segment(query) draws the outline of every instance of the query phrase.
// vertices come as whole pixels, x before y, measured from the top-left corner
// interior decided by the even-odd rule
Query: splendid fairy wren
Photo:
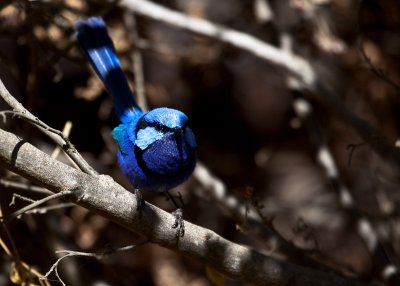
[[[113,98],[113,106],[121,124],[114,129],[112,134],[119,146],[118,157],[119,166],[132,184],[137,189],[160,191],[165,192],[180,184],[190,176],[194,169],[196,162],[196,141],[192,130],[188,125],[188,117],[181,111],[165,107],[157,108],[144,113],[136,103],[118,59],[114,46],[107,32],[106,26],[102,18],[93,17],[86,20],[80,20],[76,22],[77,39],[95,71]],[[183,235],[183,229],[178,230],[178,235]],[[173,226],[178,227],[178,222]]]

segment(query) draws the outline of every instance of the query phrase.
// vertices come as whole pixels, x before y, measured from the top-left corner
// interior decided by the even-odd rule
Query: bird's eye
[[[154,125],[154,126],[158,131],[167,132],[171,130],[172,129],[168,127],[161,123],[157,122]]]

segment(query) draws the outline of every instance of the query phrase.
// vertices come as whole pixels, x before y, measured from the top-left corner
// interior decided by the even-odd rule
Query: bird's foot
[[[172,224],[172,228],[176,229],[176,239],[179,239],[179,237],[183,237],[185,232],[184,222],[183,217],[183,212],[181,208],[178,208],[172,213],[175,217],[175,221],[173,225]]]
[[[144,200],[142,195],[139,189],[135,189],[134,193],[136,198],[136,211],[139,212],[139,217],[143,216],[142,215],[142,213],[145,208],[145,200]]]

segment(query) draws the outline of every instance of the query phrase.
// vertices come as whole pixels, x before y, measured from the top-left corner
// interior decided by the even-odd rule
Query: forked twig
[[[88,174],[93,175],[97,175],[97,172],[87,163],[70,142],[65,140],[65,135],[59,135],[63,133],[48,126],[39,120],[11,95],[4,85],[0,79],[0,95],[13,110],[15,112],[28,118],[36,124],[41,130],[43,132],[57,144],[60,146],[69,146],[64,150],[68,155],[79,167],[83,171]]]
[[[78,252],[79,251],[65,250],[60,250],[55,252],[58,254],[65,254],[59,258],[51,267],[47,273],[42,277],[39,279],[43,280],[47,280],[49,275],[53,272],[54,272],[56,276],[62,285],[66,285],[61,278],[58,272],[58,266],[62,260],[63,260],[68,257],[78,256],[96,258],[94,259],[101,260],[104,256],[116,253],[121,252],[129,251],[145,244],[149,242],[147,240],[135,245],[131,245],[115,249],[113,248],[109,248],[104,251],[100,253]]]
[[[61,191],[61,192],[53,194],[26,206],[4,217],[0,217],[1,224],[3,224],[33,209],[48,201],[58,198],[66,197],[73,194],[73,192],[71,191]]]

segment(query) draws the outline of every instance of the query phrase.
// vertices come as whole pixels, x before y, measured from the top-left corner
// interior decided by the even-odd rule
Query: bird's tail
[[[129,87],[128,83],[117,56],[112,42],[107,32],[106,25],[101,17],[92,17],[86,20],[80,20],[75,23],[75,28],[77,32],[77,38],[83,50],[89,59],[92,66],[104,84],[108,92],[112,94],[115,111],[119,119],[123,122],[128,122],[140,115],[142,112],[134,100],[133,95]]]

